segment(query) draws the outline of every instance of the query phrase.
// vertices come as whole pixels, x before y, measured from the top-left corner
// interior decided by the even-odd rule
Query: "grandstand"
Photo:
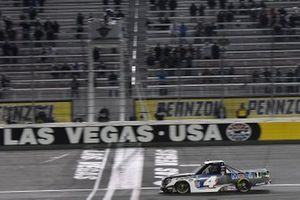
[[[151,99],[218,98],[298,96],[299,91],[300,63],[300,20],[299,1],[281,0],[250,1],[227,0],[224,6],[217,1],[215,6],[210,7],[206,0],[177,0],[177,6],[171,9],[169,7],[171,0],[144,1],[122,0],[118,6],[114,0],[105,5],[104,1],[92,0],[46,0],[42,6],[38,1],[17,1],[9,0],[1,2],[0,42],[2,49],[0,68],[2,75],[1,102],[28,102],[32,104],[43,101],[72,101],[72,119],[77,118],[88,119],[89,94],[90,78],[88,74],[90,65],[94,65],[95,107],[93,114],[97,115],[100,108],[110,109],[110,120],[120,120],[119,113],[124,111],[126,121],[135,114],[137,118],[149,109],[146,100]],[[94,18],[103,18],[108,15],[108,8],[124,20],[124,43],[93,46],[89,45],[88,30],[88,20]],[[135,48],[132,47],[136,13],[138,12],[137,56],[131,56]],[[51,22],[53,30],[46,30],[45,22]],[[193,2],[196,6],[196,14],[190,10]],[[4,51],[8,44],[10,50]],[[31,30],[25,29],[27,24]],[[42,30],[42,36],[38,37]]]

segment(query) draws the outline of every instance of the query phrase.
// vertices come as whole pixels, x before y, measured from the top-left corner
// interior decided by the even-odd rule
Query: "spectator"
[[[10,80],[5,74],[1,74],[1,88],[6,89],[7,89],[8,86],[9,88]]]
[[[176,10],[178,5],[177,4],[177,0],[169,0],[169,9],[172,10]]]
[[[22,36],[23,40],[27,41],[31,39],[30,34],[30,29],[22,29]]]
[[[262,8],[266,8],[267,7],[264,0],[263,0],[259,2],[261,3],[260,4],[259,7]]]
[[[105,71],[107,68],[105,64],[103,63],[105,62],[100,61],[99,64],[98,64],[96,69],[98,70],[96,77],[98,78],[102,78],[106,77],[106,72]]]
[[[44,7],[45,1],[46,0],[38,0],[39,5],[40,7]]]
[[[2,48],[3,56],[10,56],[10,54],[11,44],[7,41],[6,41],[2,44]],[[9,63],[9,58],[5,58],[4,61],[5,63]]]
[[[77,38],[75,39],[82,39],[82,34],[84,31],[84,30],[83,26],[79,25],[78,25],[76,30],[77,32],[75,37]]]
[[[173,16],[175,16],[175,14],[174,10],[178,9],[177,8],[177,0],[169,0],[169,8],[172,12],[170,14],[171,18]]]
[[[216,106],[215,111],[215,117],[218,119],[225,119],[226,117],[226,109],[223,103],[222,103],[218,106]]]
[[[94,62],[98,62],[100,58],[100,52],[99,48],[95,47],[94,46],[93,53],[93,58]]]
[[[184,25],[186,24],[182,22],[179,28],[179,31],[180,37],[186,37],[187,30],[188,30],[186,25]]]
[[[165,59],[168,59],[170,55],[171,49],[168,45],[169,44],[165,44],[163,51],[163,55]]]
[[[60,66],[56,64],[52,64],[52,66],[51,71],[52,71],[51,75],[52,75],[54,79],[60,78],[60,72],[58,72],[62,69],[61,68]]]
[[[23,0],[23,7],[29,7],[30,5],[30,0]]]
[[[10,17],[6,17],[6,15],[3,19],[5,27],[6,32],[7,31],[13,28],[13,24],[14,26],[12,19],[11,21]]]
[[[225,22],[225,13],[223,11],[219,11],[217,15],[217,21],[219,24],[219,28],[224,28],[224,25],[221,23]]]
[[[199,16],[204,16],[205,14],[205,10],[206,8],[204,4],[200,4],[198,11],[199,12]]]
[[[214,0],[207,0],[207,3],[210,9],[214,9],[216,5],[216,1]]]
[[[272,74],[266,67],[263,73],[264,81],[264,83],[266,83],[265,89],[265,93],[271,93],[271,89],[273,89],[267,84],[271,83],[272,79],[271,81]]]
[[[160,11],[161,10],[166,10],[166,1],[164,0],[158,0],[157,5]]]
[[[238,118],[247,118],[249,115],[250,114],[248,108],[247,110],[244,103],[241,103],[239,108],[236,112],[237,119]]]
[[[295,75],[293,70],[291,69],[290,69],[287,74],[286,81],[287,83],[291,83],[293,84],[294,81],[295,83]],[[293,89],[295,89],[293,85],[289,85],[287,87],[287,93],[292,93],[296,90]]]
[[[71,85],[71,96],[72,98],[77,97],[79,97],[79,83],[76,77],[77,76],[73,76],[72,78]]]
[[[54,33],[59,33],[60,31],[60,26],[57,21],[53,21],[52,26],[52,30],[53,28]]]
[[[170,36],[172,37],[176,37],[177,36],[177,32],[178,28],[176,22],[172,22],[174,23],[171,23],[169,28],[170,32]]]
[[[119,8],[116,13],[116,17],[119,18],[124,18],[125,16],[123,12],[122,14],[122,12]]]
[[[109,4],[109,0],[103,0],[103,5],[108,5]]]
[[[152,67],[155,65],[155,60],[156,60],[154,56],[151,54],[149,54],[146,59],[146,62],[147,66]]]
[[[46,57],[48,53],[46,49],[47,48],[43,48],[42,47],[40,60],[43,64],[47,59],[47,57]]]
[[[154,49],[155,55],[155,59],[157,60],[161,60],[162,50],[160,44],[158,43]]]
[[[108,77],[109,85],[112,86],[117,86],[118,84],[118,75],[113,72],[111,72]],[[114,96],[118,96],[118,89],[111,89],[109,91],[109,96],[113,96],[114,93],[116,95]],[[114,90],[114,92],[112,91]]]
[[[202,55],[204,59],[211,59],[211,55],[212,57],[211,52],[212,54],[211,46],[207,41],[202,48],[201,53],[202,51]]]
[[[37,15],[37,13],[36,8],[31,6],[28,10],[29,19],[31,20],[35,20],[35,19]]]
[[[117,5],[121,5],[121,0],[114,0],[114,4]]]
[[[159,104],[156,112],[154,115],[155,119],[158,120],[164,120],[165,116],[166,116],[166,112],[165,108],[163,104]]]
[[[0,26],[0,41],[4,41],[5,39],[5,34],[3,30],[2,30]]]
[[[55,35],[53,30],[51,29],[53,28],[49,29],[46,33],[46,39],[49,40],[54,40],[55,39]]]
[[[220,9],[225,9],[226,8],[227,0],[219,0],[219,5]]]
[[[34,36],[35,40],[39,41],[43,38],[44,34],[44,32],[39,28],[37,28],[34,33]],[[37,47],[40,47],[41,46],[40,42],[37,42],[35,43]]]
[[[273,28],[273,32],[275,35],[279,35],[282,34],[282,26],[280,24],[276,23],[275,23],[272,28]],[[281,38],[276,38],[275,36],[275,40],[278,42],[280,39]]]
[[[167,74],[165,70],[164,69],[160,69],[157,74],[157,77],[160,85],[164,85],[166,84]],[[162,86],[163,87],[159,87],[159,95],[163,96],[168,94],[168,92],[167,88],[166,88]]]
[[[195,3],[192,3],[189,9],[190,11],[190,16],[196,16],[197,10],[197,5],[196,7]]]
[[[45,31],[49,31],[51,28],[52,30],[53,24],[48,17],[47,19],[44,23],[44,29]]]
[[[211,47],[211,52],[212,50],[211,54],[213,59],[219,59],[220,55],[220,49],[219,45],[215,42]]]
[[[78,13],[76,20],[78,26],[79,25],[84,25],[84,17],[82,13]]]
[[[264,11],[262,11],[259,16],[259,18],[260,26],[263,27],[263,28],[268,26],[269,22],[269,20],[266,12]]]
[[[232,22],[234,19],[234,15],[232,11],[227,11],[226,14],[226,21],[228,22]]]
[[[11,30],[10,28],[7,32],[8,38],[10,41],[15,41],[17,38],[17,33],[15,29],[13,28]]]
[[[40,18],[37,18],[33,24],[35,28],[37,28],[42,29],[43,27],[42,22],[41,24]]]
[[[195,36],[198,37],[203,35],[203,29],[204,29],[202,21],[198,21],[198,22],[194,29],[195,29]]]
[[[232,10],[236,8],[235,7],[233,3],[234,2],[230,2],[227,7],[228,10]]]
[[[103,108],[99,111],[98,116],[98,122],[106,122],[110,121],[110,113],[108,109],[107,108]]]
[[[16,44],[14,43],[12,43],[10,47],[10,51],[11,51],[10,55],[16,57],[14,56],[18,56],[19,52],[19,50]],[[18,59],[17,58],[13,58],[13,62],[16,63],[17,63]]]
[[[277,82],[276,87],[276,93],[281,93],[282,92],[282,88],[281,84],[283,76],[280,70],[280,69],[277,68],[276,71],[276,77],[275,75],[276,79],[276,84]]]
[[[215,31],[215,27],[214,24],[205,24],[204,26],[204,30],[205,36],[210,36],[214,35]]]

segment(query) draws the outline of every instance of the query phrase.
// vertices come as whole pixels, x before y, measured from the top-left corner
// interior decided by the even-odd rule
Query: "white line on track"
[[[52,162],[59,159],[63,158],[69,155],[67,152],[66,154],[64,154],[60,156],[53,157],[48,160],[41,162],[42,164]]]
[[[113,167],[110,179],[108,186],[108,190],[102,200],[111,200],[116,190],[132,190],[131,196],[130,200],[138,200],[139,198],[141,185],[142,181],[144,157],[144,150],[141,148],[120,148],[116,150]]]
[[[91,193],[89,195],[86,200],[91,200],[97,191],[99,187],[100,182],[103,172],[105,168],[108,157],[110,150],[111,149],[106,149],[102,164],[101,169],[98,174],[98,176],[96,180],[93,188]]]
[[[89,192],[93,190],[94,189],[55,189],[51,190],[14,190],[4,191],[0,191],[0,194],[6,194],[23,193],[46,193],[69,192]],[[300,184],[269,184],[271,185],[259,186],[260,187],[300,187]],[[140,190],[159,190],[159,187],[141,187]],[[108,188],[98,188],[100,189],[96,189],[96,191],[108,191]],[[121,189],[124,190],[133,190],[131,189]]]

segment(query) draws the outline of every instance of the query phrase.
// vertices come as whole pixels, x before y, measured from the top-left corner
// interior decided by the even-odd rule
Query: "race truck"
[[[240,170],[227,165],[224,161],[220,160],[214,160],[212,161],[207,161],[201,166],[196,169],[194,173],[179,174],[168,176],[163,178],[161,184],[161,191],[165,193],[177,193],[181,194],[192,193],[211,192],[234,191],[238,191],[242,193],[248,192],[252,187],[271,183],[270,172],[266,169]]]

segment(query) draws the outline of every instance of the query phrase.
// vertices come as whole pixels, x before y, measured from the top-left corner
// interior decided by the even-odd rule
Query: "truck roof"
[[[205,164],[218,163],[224,163],[224,161],[222,160],[208,160],[203,163]]]

